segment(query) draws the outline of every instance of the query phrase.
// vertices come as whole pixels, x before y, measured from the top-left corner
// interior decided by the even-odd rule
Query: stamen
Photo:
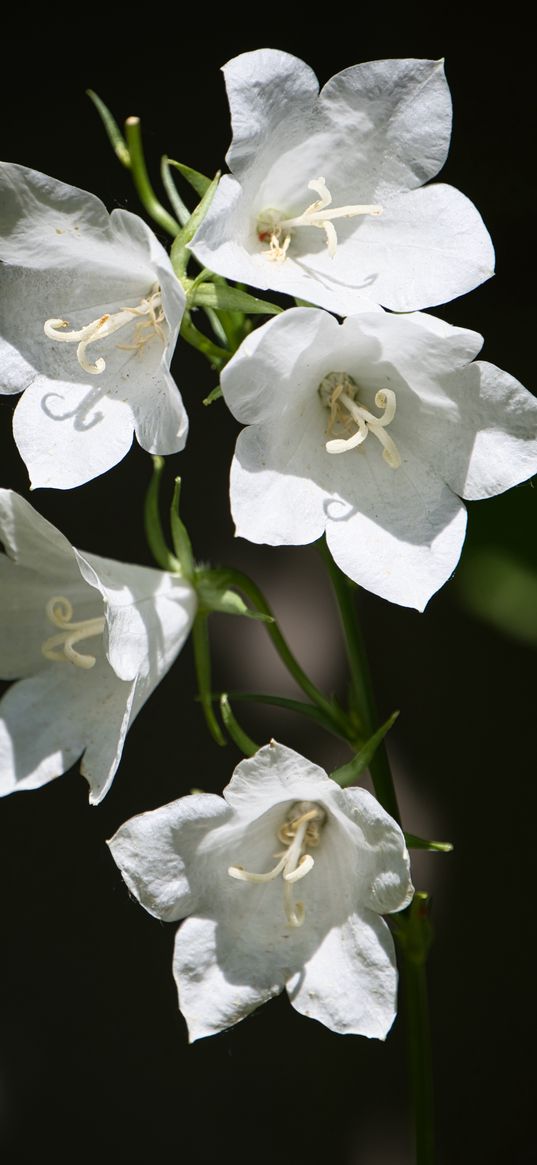
[[[304,878],[313,868],[314,858],[305,849],[319,844],[322,827],[326,820],[326,813],[320,806],[305,802],[300,802],[292,806],[285,821],[278,831],[277,837],[286,847],[283,851],[274,855],[279,860],[272,870],[265,873],[248,872],[243,866],[229,866],[227,873],[236,880],[253,883],[266,883],[276,879],[281,873],[284,881],[284,908],[288,923],[293,927],[299,927],[303,924],[305,915],[304,904],[300,902],[294,903],[292,895],[292,884]]]
[[[113,314],[105,314],[78,330],[64,331],[69,325],[68,321],[61,319],[48,319],[43,326],[46,337],[59,342],[77,343],[77,359],[83,370],[92,375],[99,375],[106,369],[106,362],[101,356],[93,365],[86,357],[86,350],[90,344],[103,340],[131,323],[134,316],[150,316],[145,322],[136,324],[134,335],[136,340],[133,345],[117,345],[120,347],[140,349],[156,335],[164,344],[165,338],[162,326],[164,319],[160,289],[156,283],[149,296],[141,301],[137,307],[126,307]],[[142,334],[149,328],[150,335]]]
[[[383,458],[392,469],[397,469],[401,463],[401,458],[395,442],[384,430],[393,420],[396,413],[396,395],[391,389],[378,390],[375,396],[375,405],[382,410],[381,416],[375,416],[358,401],[358,385],[348,373],[327,373],[319,386],[319,394],[323,403],[331,411],[326,433],[330,435],[336,423],[346,430],[353,421],[357,427],[356,431],[347,437],[339,437],[326,441],[325,446],[327,452],[331,454],[344,453],[362,444],[371,432],[383,447]]]
[[[92,668],[96,662],[96,656],[81,653],[75,650],[75,644],[82,641],[102,634],[105,626],[105,617],[101,616],[77,622],[72,622],[73,608],[69,600],[63,596],[54,596],[46,603],[46,614],[51,623],[56,627],[61,629],[60,633],[52,636],[43,643],[41,649],[45,658],[54,661],[69,661],[79,668],[88,669]]]
[[[332,220],[340,218],[350,218],[362,215],[378,216],[384,212],[382,206],[375,204],[359,204],[340,207],[331,207],[332,197],[323,176],[312,180],[308,184],[308,189],[315,191],[320,197],[308,206],[300,215],[284,219],[280,212],[272,208],[265,209],[258,217],[257,224],[258,239],[262,242],[269,241],[269,248],[267,258],[280,262],[285,259],[291,241],[293,229],[303,226],[316,227],[324,231],[328,253],[333,259],[337,249],[337,234]]]

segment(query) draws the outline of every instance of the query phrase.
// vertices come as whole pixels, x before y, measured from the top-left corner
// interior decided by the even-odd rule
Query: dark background
[[[239,758],[233,744],[221,751],[210,741],[193,696],[192,658],[188,645],[131,730],[112,790],[100,808],[88,808],[86,784],[76,768],[40,791],[5,798],[0,807],[3,954],[0,963],[0,1144],[7,1165],[25,1165],[36,1160],[205,1163],[408,1165],[412,1159],[406,1128],[404,1021],[401,1014],[386,1044],[335,1035],[294,1012],[283,995],[229,1032],[189,1047],[170,972],[174,928],[156,922],[130,899],[103,841],[128,817],[199,787],[220,791]],[[473,616],[465,602],[465,564],[421,616],[365,594],[361,602],[382,719],[397,706],[402,714],[389,739],[406,829],[455,842],[454,854],[416,856],[415,883],[432,891],[436,938],[429,962],[441,1163],[530,1161],[532,1116],[526,1060],[533,1048],[532,880],[534,875],[534,647]],[[13,44],[13,73],[2,77],[1,155],[93,191],[112,206],[140,210],[128,176],[112,154],[84,90],[94,86],[119,118],[140,114],[155,181],[163,151],[210,174],[221,164],[230,136],[220,65],[236,53],[265,45],[284,48],[308,60],[323,82],[344,66],[377,57],[445,57],[455,108],[453,146],[443,176],[476,201],[497,248],[497,278],[438,314],[486,334],[484,355],[530,386],[535,366],[530,246],[535,196],[528,169],[533,89],[531,61],[502,27],[489,47],[454,27],[453,8],[437,8],[435,27],[408,10],[400,25],[384,13],[363,14],[359,36],[351,37],[340,12],[313,18],[304,12],[302,34],[285,36],[285,10],[249,15],[247,35],[191,13],[186,27],[155,9],[114,22],[107,10],[50,13],[50,25]],[[227,475],[237,428],[220,401],[207,410],[200,403],[216,380],[201,357],[180,345],[174,369],[192,420],[188,448],[169,462],[167,484],[178,471],[183,477],[183,510],[199,558],[246,568],[266,590],[304,665],[326,689],[344,690],[345,670],[327,584],[314,549],[275,551],[234,541],[227,501]],[[78,546],[120,560],[150,563],[140,517],[151,461],[137,446],[115,470],[71,493],[37,490],[31,502]],[[464,563],[478,562],[481,548],[494,548],[536,571],[536,492],[527,484],[503,497],[472,506]],[[221,617],[213,619],[217,685],[291,691],[261,628]],[[343,759],[336,745],[277,711],[242,718],[257,739],[275,736],[329,767]],[[0,397],[1,484],[27,494],[27,475],[9,432],[13,401]]]

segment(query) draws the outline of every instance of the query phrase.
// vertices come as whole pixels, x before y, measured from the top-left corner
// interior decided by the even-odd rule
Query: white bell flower
[[[336,1031],[384,1039],[395,1017],[397,979],[392,935],[380,914],[401,910],[412,898],[408,855],[400,828],[371,795],[361,788],[340,789],[320,768],[292,750],[273,741],[237,767],[222,797],[210,794],[191,795],[127,821],[108,844],[130,890],[153,916],[170,922],[186,918],[176,935],[174,965],[180,1005],[192,1040],[215,1033],[238,1022],[263,1003],[286,988],[294,1009]]]
[[[110,214],[96,196],[19,165],[0,163],[0,285],[2,293],[2,316],[0,346],[0,393],[24,393],[14,414],[14,435],[34,487],[73,488],[103,473],[119,462],[131,447],[134,432],[142,447],[151,453],[170,454],[184,448],[188,426],[187,415],[169,369],[185,305],[185,296],[163,247],[141,217],[117,208]]]
[[[223,176],[211,206],[191,246],[200,263],[227,277],[260,288],[283,292],[344,315],[367,309],[374,303],[401,312],[443,303],[474,288],[493,274],[494,254],[490,237],[474,205],[454,187],[440,183],[420,188],[440,171],[447,156],[451,130],[451,100],[441,60],[381,60],[349,67],[332,78],[320,92],[316,76],[304,62],[280,50],[265,49],[241,54],[224,67],[234,135],[227,159],[232,175]]]
[[[367,589],[392,602],[422,610],[433,593],[447,581],[457,564],[465,537],[466,511],[461,499],[483,499],[502,492],[537,472],[537,400],[510,375],[486,362],[471,362],[483,343],[482,337],[420,312],[402,317],[378,311],[347,318],[342,324],[318,309],[294,308],[249,335],[221,375],[223,395],[234,416],[249,427],[239,435],[231,470],[231,506],[237,534],[255,543],[295,546],[313,542],[325,534],[333,559],[348,576]]]
[[[146,700],[171,666],[189,634],[197,606],[194,589],[180,577],[155,569],[117,562],[77,551],[56,528],[42,518],[25,500],[10,490],[0,490],[0,539],[7,553],[0,555],[1,606],[0,611],[0,674],[3,679],[18,680],[0,700],[0,795],[37,788],[65,772],[84,754],[80,769],[90,785],[90,802],[97,804],[106,794],[119,764],[126,732]]]

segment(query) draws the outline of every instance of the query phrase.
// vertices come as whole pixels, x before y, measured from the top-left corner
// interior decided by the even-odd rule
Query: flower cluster
[[[144,450],[161,456],[180,452],[187,440],[188,418],[169,368],[180,331],[221,369],[221,395],[242,425],[231,467],[231,507],[237,534],[256,544],[300,546],[322,538],[343,575],[388,601],[421,610],[455,570],[466,533],[465,501],[491,497],[527,479],[537,470],[537,400],[508,373],[476,358],[484,340],[474,332],[450,325],[423,310],[469,292],[493,274],[493,247],[480,215],[463,193],[434,179],[447,158],[452,107],[441,61],[377,61],[345,69],[321,90],[309,66],[284,52],[266,49],[241,55],[224,68],[233,128],[228,174],[216,183],[188,170],[201,201],[181,227],[151,199],[146,209],[175,236],[170,256],[142,218],[126,210],[108,211],[96,196],[16,164],[0,163],[0,276],[5,306],[0,343],[0,393],[22,394],[13,415],[14,436],[34,487],[73,489],[110,470],[128,453],[134,434]],[[378,801],[362,788],[342,788],[313,763],[274,741],[247,754],[221,796],[196,793],[124,823],[109,844],[128,887],[152,915],[181,923],[173,959],[180,1005],[193,1040],[231,1026],[285,987],[294,1008],[337,1031],[384,1038],[395,1016],[396,970],[392,936],[382,915],[406,909],[413,896],[404,834]],[[80,762],[94,805],[104,797],[118,767],[127,729],[194,630],[200,694],[214,736],[203,623],[210,608],[251,615],[220,573],[221,593],[192,560],[189,540],[176,513],[172,520],[174,552],[167,551],[160,526],[152,542],[160,569],[120,563],[77,550],[21,497],[6,488],[0,491],[1,677],[16,681],[0,704],[0,794],[38,788]],[[293,306],[252,330],[244,314],[260,312],[260,301],[227,281],[293,296]],[[356,726],[334,704],[321,699],[324,721],[337,711],[356,752]],[[215,340],[198,331],[191,315],[205,307]],[[186,276],[192,258],[203,268],[195,279]]]

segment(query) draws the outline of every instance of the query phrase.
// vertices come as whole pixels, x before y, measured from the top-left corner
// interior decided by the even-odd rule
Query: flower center
[[[401,463],[401,458],[395,442],[386,432],[387,427],[395,417],[396,409],[396,395],[391,389],[383,389],[376,392],[375,399],[376,406],[383,410],[382,416],[376,417],[358,401],[359,386],[347,372],[330,372],[321,381],[318,390],[322,403],[329,411],[327,431],[328,436],[336,429],[341,435],[325,442],[326,451],[331,454],[342,453],[361,445],[371,432],[383,446],[383,458],[392,469],[397,469]]]
[[[322,176],[311,180],[308,184],[308,189],[315,191],[320,197],[308,206],[300,215],[289,218],[284,217],[283,212],[270,208],[264,210],[258,217],[256,226],[258,237],[261,242],[268,242],[267,258],[277,262],[285,260],[294,230],[302,226],[315,227],[324,231],[326,244],[330,258],[335,256],[338,242],[333,220],[339,218],[350,218],[362,215],[380,215],[384,209],[379,205],[349,205],[341,207],[331,207],[332,197]]]
[[[91,669],[97,661],[95,656],[78,652],[75,648],[75,644],[85,640],[102,634],[105,624],[105,616],[101,616],[77,622],[72,621],[73,613],[73,606],[65,596],[52,596],[46,604],[46,614],[51,623],[60,630],[59,634],[55,634],[43,642],[41,649],[43,655],[48,659],[54,661],[67,661],[83,669]]]
[[[84,372],[94,375],[100,375],[105,369],[106,361],[100,356],[93,365],[87,360],[86,351],[89,345],[104,339],[133,322],[133,317],[140,317],[135,327],[132,343],[117,345],[122,349],[140,350],[156,336],[164,343],[165,337],[162,325],[165,319],[159,286],[155,283],[148,297],[142,299],[136,307],[125,307],[112,314],[105,314],[80,329],[66,332],[61,329],[69,328],[69,322],[63,319],[48,319],[43,326],[46,337],[59,342],[77,343],[77,359]]]
[[[303,902],[293,902],[292,885],[307,875],[314,865],[314,858],[306,852],[308,848],[317,846],[320,842],[321,832],[326,820],[326,811],[312,802],[302,801],[294,804],[290,809],[283,824],[277,832],[277,838],[286,848],[272,855],[280,860],[268,873],[258,873],[247,871],[241,866],[229,866],[228,875],[238,880],[253,883],[265,883],[274,880],[281,874],[284,886],[284,908],[288,923],[293,927],[299,927],[303,924],[305,915]]]

